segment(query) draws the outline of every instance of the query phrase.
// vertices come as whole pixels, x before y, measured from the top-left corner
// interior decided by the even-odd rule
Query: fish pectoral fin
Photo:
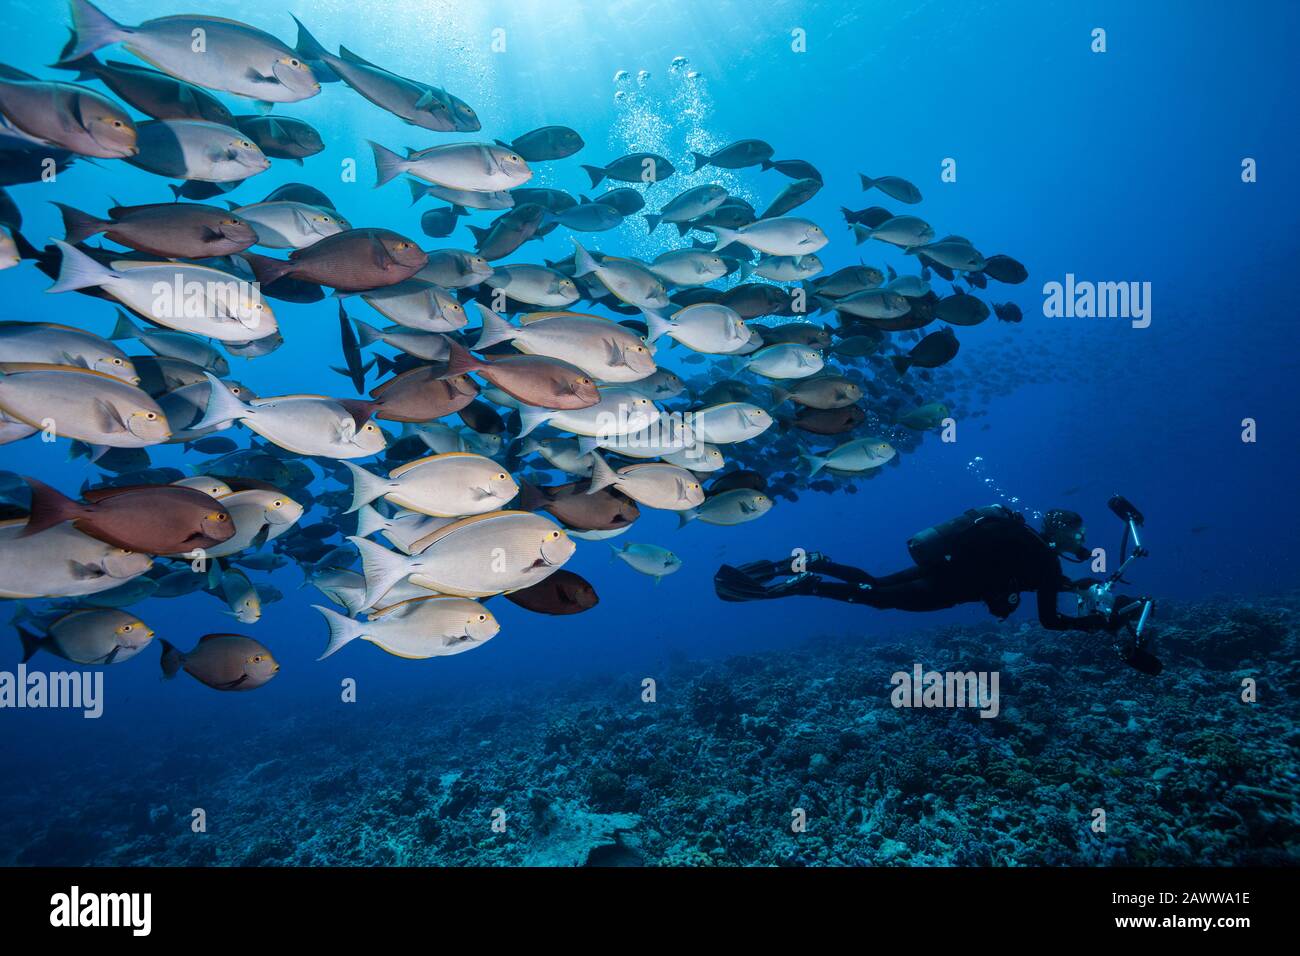
[[[248,680],[248,675],[244,674],[237,679],[223,684],[213,685],[222,690],[233,690],[237,688]]]
[[[371,256],[376,267],[387,272],[392,267],[393,261],[387,250],[378,238],[372,237],[370,241]]]
[[[80,368],[89,368],[88,362],[82,357],[72,355],[66,351],[61,353],[63,364],[73,367]]]
[[[84,581],[102,578],[106,573],[99,567],[89,563],[70,560],[69,565],[70,570],[74,578]]]
[[[115,660],[121,650],[121,645],[115,645],[113,649],[107,654],[103,660],[104,665],[112,664]]]
[[[128,430],[125,421],[115,407],[104,399],[100,398],[94,401],[94,411],[97,425],[107,432],[124,432]]]
[[[273,76],[268,76],[262,73],[255,68],[250,66],[245,72],[245,78],[255,83],[279,85],[279,80]]]
[[[310,219],[300,208],[292,207],[292,217],[296,226],[303,232],[307,234],[311,234],[317,231]]]
[[[436,100],[431,89],[426,89],[424,93],[419,97],[414,105],[414,109],[423,111],[432,112],[432,107]]]

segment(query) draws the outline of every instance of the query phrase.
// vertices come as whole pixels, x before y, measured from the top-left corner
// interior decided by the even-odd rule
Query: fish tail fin
[[[642,313],[647,323],[648,333],[646,340],[647,344],[651,344],[672,330],[673,324],[670,319],[654,311],[643,308]]]
[[[60,212],[65,231],[65,241],[72,244],[79,243],[105,230],[111,224],[107,222],[64,203],[53,202]]]
[[[371,607],[385,594],[410,574],[411,560],[390,550],[375,542],[355,535],[347,537],[361,554],[365,586],[364,606]]]
[[[329,53],[310,32],[304,24],[295,16],[291,14],[297,26],[298,31],[295,49],[301,59],[320,60],[323,54]]]
[[[778,386],[771,387],[773,406],[780,405],[790,398],[791,393],[787,390]]]
[[[694,171],[698,171],[710,163],[710,157],[697,152],[692,151],[691,153],[694,163]]]
[[[677,512],[678,520],[678,531],[685,527],[691,522],[699,517],[698,509],[692,508]]]
[[[710,229],[714,232],[716,238],[714,246],[715,251],[724,247],[737,240],[738,234],[735,230],[714,226]]]
[[[859,177],[861,184],[863,192],[870,190],[875,185],[875,181],[870,177],[869,177],[864,174],[859,174]]]
[[[405,171],[408,165],[408,161],[397,153],[372,141],[369,141],[375,159],[377,175],[376,188],[384,185]]]
[[[898,375],[904,375],[912,364],[912,360],[908,356],[900,355],[895,355],[890,358],[894,368]]]
[[[20,640],[23,654],[20,662],[25,663],[31,659],[39,649],[48,642],[49,638],[33,633],[19,623],[13,623]]]
[[[329,629],[329,637],[327,645],[317,661],[327,658],[364,633],[365,628],[362,623],[323,606],[317,605],[311,606],[323,615]]]
[[[591,188],[597,187],[606,177],[606,173],[604,168],[590,165],[582,165],[582,169],[587,172],[591,180]]]
[[[356,327],[359,347],[364,348],[377,342],[382,341],[383,333],[375,327],[353,316],[352,320]]]
[[[30,515],[24,528],[19,537],[31,536],[61,523],[81,516],[86,511],[82,505],[50,486],[34,478],[23,476],[31,490]]]
[[[749,276],[753,274],[757,267],[755,263],[749,260],[741,260],[738,267],[738,272],[742,282],[747,280]]]
[[[867,228],[857,223],[853,223],[850,227],[855,239],[855,245],[861,245],[864,241],[872,236],[873,230]]]
[[[389,525],[388,521],[373,505],[366,503],[356,509],[357,519],[357,535],[361,537],[368,537],[374,533],[386,530]]]
[[[345,513],[352,513],[382,497],[394,488],[394,483],[388,478],[376,475],[344,459],[343,463],[353,476],[353,496],[351,504]]]
[[[72,35],[59,61],[65,63],[77,60],[101,48],[123,40],[134,31],[112,20],[86,0],[71,0]]]
[[[114,341],[137,338],[140,331],[132,322],[124,310],[118,309],[116,316],[116,321],[113,329],[108,338]]]
[[[662,214],[652,214],[648,213],[643,216],[647,220],[649,233],[653,233],[662,220]]]
[[[453,377],[484,369],[491,363],[475,358],[466,348],[456,341],[449,339],[449,356],[447,362],[447,367],[442,377],[447,378]]]
[[[411,194],[411,201],[412,206],[428,193],[428,189],[427,185],[412,177],[408,177],[406,181]]]
[[[242,402],[229,388],[226,384],[209,372],[204,372],[209,383],[210,389],[203,417],[190,428],[196,431],[214,427],[219,430],[230,426],[235,422],[251,416],[253,410]]]
[[[252,270],[258,282],[263,286],[269,286],[290,273],[295,267],[294,262],[287,260],[282,260],[245,251],[240,254],[241,258],[245,259]]]
[[[21,260],[30,261],[42,258],[42,253],[33,246],[16,227],[9,230],[17,251]]]
[[[64,241],[53,240],[63,255],[56,283],[45,290],[49,293],[58,293],[99,286],[111,279],[118,277],[118,273],[100,264],[80,250]]]
[[[581,277],[596,272],[598,268],[598,264],[588,251],[581,244],[576,237],[571,237],[575,248],[575,277]]]
[[[548,502],[544,494],[537,486],[525,479],[519,478],[518,483],[520,489],[519,510],[535,512],[542,509]]]
[[[553,410],[532,406],[521,406],[518,410],[520,422],[520,431],[516,437],[521,438],[527,435],[540,426],[547,423],[553,414]]]
[[[505,318],[478,302],[482,323],[479,337],[473,348],[480,351],[488,347],[513,340],[517,336],[517,331]]]
[[[160,665],[165,679],[172,679],[184,664],[184,655],[174,646],[165,639],[159,638],[161,649]]]
[[[600,447],[599,439],[589,436],[578,436],[578,449],[580,456],[590,455],[596,448]]]
[[[586,494],[593,494],[607,487],[614,486],[619,483],[620,477],[599,454],[592,454],[592,472],[589,485]]]
[[[59,60],[50,66],[55,69],[73,70],[77,73],[72,82],[86,82],[97,78],[100,63],[92,53],[74,60],[67,59],[68,55],[74,48],[76,41],[75,32],[72,32],[60,54]]]
[[[769,160],[762,160],[760,164],[760,169],[764,171],[768,170],[774,167],[774,163]]]
[[[809,477],[815,476],[825,467],[828,462],[828,458],[804,453],[800,454],[801,459],[808,463],[810,467]]]

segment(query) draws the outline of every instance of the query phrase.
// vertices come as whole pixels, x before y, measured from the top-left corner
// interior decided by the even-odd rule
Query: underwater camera
[[[1144,515],[1123,495],[1113,495],[1108,502],[1109,509],[1126,524],[1120,547],[1120,564],[1105,580],[1092,585],[1080,594],[1078,598],[1081,612],[1104,614],[1117,631],[1121,626],[1127,630],[1133,639],[1127,649],[1128,653],[1142,653],[1143,634],[1154,606],[1153,600],[1148,597],[1131,598],[1114,593],[1116,583],[1128,583],[1123,576],[1135,560],[1149,556],[1149,552],[1142,544],[1139,530],[1144,523]]]

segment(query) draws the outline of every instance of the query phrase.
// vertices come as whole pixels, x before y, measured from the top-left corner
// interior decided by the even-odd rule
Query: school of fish
[[[95,296],[115,326],[109,336],[44,320],[0,322],[0,444],[61,439],[99,471],[77,491],[57,489],[22,469],[0,473],[0,597],[14,601],[24,660],[41,650],[80,665],[119,664],[139,654],[156,636],[129,608],[145,600],[207,592],[246,630],[281,593],[257,577],[294,564],[323,597],[324,659],[359,638],[401,658],[459,655],[495,637],[494,597],[546,616],[581,613],[598,603],[594,585],[564,567],[580,545],[611,548],[611,557],[657,582],[683,566],[670,548],[627,535],[645,508],[675,512],[681,525],[741,526],[806,490],[855,492],[951,417],[930,376],[958,356],[957,330],[989,320],[1020,322],[1015,304],[988,304],[972,291],[1028,278],[1022,263],[939,231],[914,213],[922,192],[899,175],[862,176],[844,189],[891,205],[845,208],[841,244],[853,257],[891,246],[912,269],[853,264],[827,274],[820,259],[832,236],[798,211],[827,184],[811,161],[782,157],[763,139],[744,139],[689,158],[693,175],[716,169],[756,176],[773,199],[762,212],[715,182],[675,191],[670,158],[641,151],[597,162],[578,131],[556,124],[503,140],[476,136],[491,119],[429,79],[399,75],[342,46],[332,53],[299,21],[294,46],[240,21],[193,14],[120,24],[87,0],[71,0],[71,37],[46,78],[0,63],[0,268],[45,273],[50,294]],[[369,141],[377,189],[409,189],[423,237],[345,218],[321,189],[296,182],[262,195],[250,181],[277,163],[303,164],[326,147],[318,130],[290,115],[294,104],[316,96],[361,98],[417,128],[429,146],[403,151]],[[21,211],[10,192],[85,162],[126,163],[166,180],[175,201],[85,210],[57,202],[65,234],[38,248],[23,235]],[[329,317],[291,333],[315,336],[347,395],[255,394],[232,373],[239,360],[264,360],[285,341],[276,303],[314,304]],[[209,633],[185,651],[160,637],[161,669],[224,691],[254,690],[280,669],[268,646],[247,634]],[[592,197],[528,185],[536,165],[569,160],[585,150]],[[650,261],[600,249],[600,236],[636,216],[664,250]],[[562,229],[573,253],[560,261],[528,261],[527,244]],[[155,466],[149,449],[180,445],[189,468]],[[474,248],[424,247],[465,228]]]

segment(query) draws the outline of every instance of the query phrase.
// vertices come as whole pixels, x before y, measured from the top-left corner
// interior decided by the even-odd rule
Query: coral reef
[[[1024,624],[953,628],[876,642],[843,635],[813,639],[796,649],[709,661],[675,660],[658,680],[657,701],[642,702],[640,675],[593,677],[438,701],[392,701],[379,718],[329,724],[295,716],[249,740],[220,734],[122,755],[110,768],[73,768],[9,793],[0,822],[1,864],[260,865],[1168,865],[1293,864],[1300,861],[1300,817],[1297,808],[1297,594],[1257,601],[1162,607],[1156,649],[1167,664],[1155,679],[1124,667],[1105,641]],[[986,720],[973,708],[894,708],[889,677],[918,663],[937,671],[996,671],[1000,676],[1000,713]],[[201,791],[210,831],[191,833],[187,813]],[[1257,701],[1242,699],[1246,679],[1257,682]]]

